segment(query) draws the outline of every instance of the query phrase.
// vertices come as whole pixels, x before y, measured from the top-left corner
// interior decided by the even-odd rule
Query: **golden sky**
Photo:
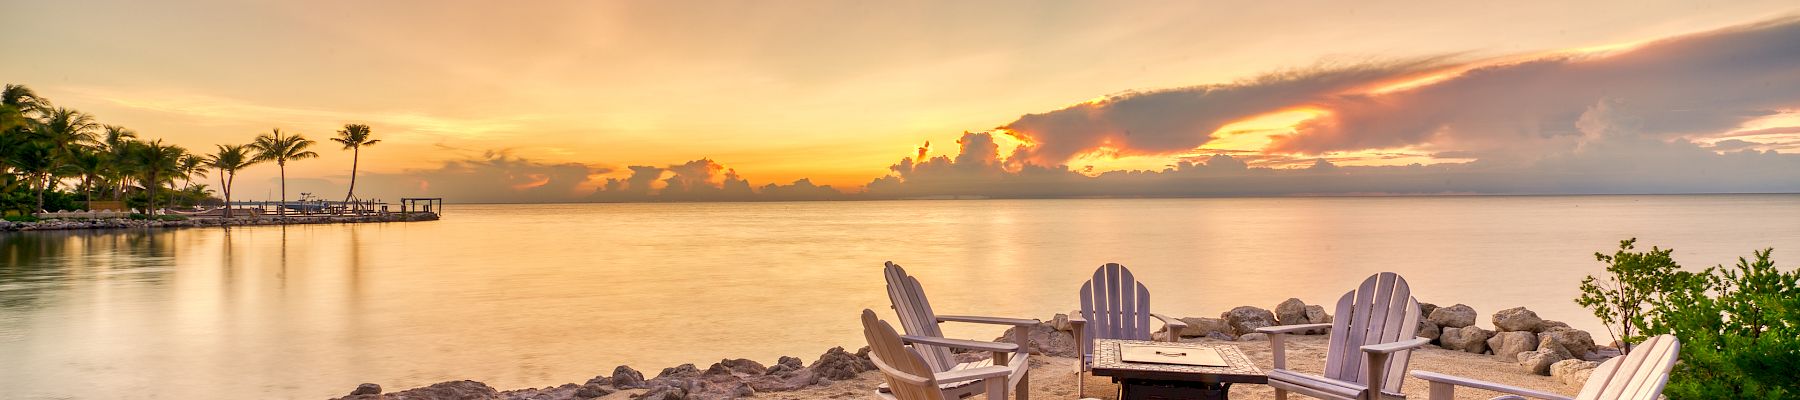
[[[193,149],[245,142],[273,127],[323,140],[344,123],[369,123],[384,143],[363,152],[363,171],[396,173],[497,151],[544,163],[576,162],[621,170],[630,165],[670,165],[705,157],[718,161],[757,184],[808,179],[852,189],[888,173],[887,168],[927,140],[947,150],[964,131],[981,131],[1113,93],[1233,82],[1281,70],[1427,56],[1483,59],[1627,44],[1794,14],[1792,1],[1685,2],[1677,1],[1448,3],[1364,2],[905,2],[741,1],[737,2],[443,1],[48,1],[6,3],[0,22],[0,82],[28,85],[52,101]],[[291,164],[289,179],[343,181],[350,155],[321,144],[323,158]],[[1113,168],[1156,168],[1175,159],[1162,155],[1115,160],[1096,155],[1070,162]],[[275,169],[258,167],[239,178],[240,192],[260,197]],[[1308,110],[1261,117],[1273,125],[1295,125]],[[1267,139],[1235,138],[1259,149]],[[1211,147],[1235,142],[1220,132]]]

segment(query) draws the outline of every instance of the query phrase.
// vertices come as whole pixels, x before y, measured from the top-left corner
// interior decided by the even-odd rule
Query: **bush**
[[[1576,302],[1593,309],[1610,327],[1617,321],[1632,330],[1621,329],[1625,344],[1638,342],[1648,335],[1673,334],[1681,341],[1680,359],[1663,394],[1673,399],[1750,398],[1775,399],[1800,397],[1800,336],[1800,271],[1782,272],[1771,259],[1772,248],[1754,252],[1754,260],[1740,258],[1734,267],[1716,266],[1697,272],[1684,271],[1668,257],[1672,250],[1653,248],[1648,252],[1632,252],[1635,239],[1621,242],[1621,249],[1611,256],[1597,255],[1612,276],[1603,279],[1590,277],[1582,283],[1583,294]]]
[[[4,216],[4,220],[11,222],[37,222],[41,219],[31,215],[8,215]]]
[[[145,214],[139,213],[132,213],[128,215],[128,219],[135,220],[145,220],[150,219],[150,216]]]

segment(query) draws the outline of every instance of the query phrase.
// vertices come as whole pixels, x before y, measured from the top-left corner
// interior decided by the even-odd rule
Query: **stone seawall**
[[[177,221],[119,218],[95,219],[53,219],[34,222],[22,222],[0,221],[0,232],[24,231],[103,229],[166,228],[238,226],[353,223],[433,221],[440,219],[436,213],[389,213],[363,216],[306,216],[239,218],[193,218]]]

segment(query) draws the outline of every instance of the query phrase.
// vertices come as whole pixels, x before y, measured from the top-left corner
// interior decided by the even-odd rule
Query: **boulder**
[[[614,391],[598,384],[586,384],[576,389],[573,395],[579,398],[595,398],[605,396],[614,392]]]
[[[1467,326],[1459,328],[1443,328],[1439,340],[1443,348],[1479,354],[1486,352],[1487,348],[1486,342],[1494,333],[1474,326]],[[1440,307],[1439,311],[1444,310]]]
[[[1240,306],[1222,314],[1221,318],[1225,320],[1232,329],[1235,335],[1241,335],[1252,333],[1258,328],[1277,325],[1275,315],[1270,311],[1251,306]]]
[[[1458,304],[1448,307],[1440,307],[1433,310],[1428,319],[1442,328],[1460,328],[1474,325],[1477,313],[1473,308],[1462,304]]]
[[[1547,331],[1538,334],[1538,350],[1551,349],[1559,350],[1565,353],[1567,358],[1575,358],[1583,356],[1595,348],[1591,335],[1584,331],[1570,329],[1566,330]]]
[[[823,379],[842,380],[852,379],[862,372],[876,369],[873,362],[865,358],[859,357],[846,351],[841,347],[834,347],[821,355],[819,359],[812,363],[809,367]]]
[[[1210,337],[1214,333],[1221,333],[1228,336],[1233,335],[1233,329],[1225,319],[1218,318],[1196,317],[1179,318],[1188,325],[1180,334],[1184,337]]]
[[[1596,368],[1600,363],[1598,362],[1572,359],[1554,362],[1549,369],[1549,375],[1564,383],[1564,384],[1579,387],[1583,385],[1591,374],[1592,370]]]
[[[1308,305],[1305,309],[1306,316],[1309,323],[1331,323],[1333,320],[1331,315],[1326,312],[1323,306],[1319,305]]]
[[[1541,326],[1544,321],[1534,312],[1522,307],[1516,307],[1497,312],[1492,316],[1492,321],[1497,330],[1501,332],[1520,331],[1536,333],[1541,330]]]
[[[1550,373],[1550,366],[1567,358],[1562,352],[1552,349],[1543,349],[1519,353],[1517,356],[1517,362],[1521,369],[1529,373],[1548,376]]]
[[[469,380],[462,380],[437,383],[429,386],[391,393],[383,394],[370,394],[352,395],[340,399],[342,400],[494,400],[502,398],[500,392],[483,383]]]
[[[702,375],[702,371],[697,368],[694,364],[688,363],[676,367],[666,368],[661,371],[654,379],[673,378],[687,378],[698,377]]]
[[[1602,362],[1622,355],[1622,353],[1618,348],[1598,346],[1589,352],[1579,357],[1585,360]]]
[[[1421,312],[1421,319],[1429,319],[1429,317],[1434,310],[1438,308],[1438,306],[1434,304],[1430,303],[1423,303],[1419,303]]]
[[[1224,341],[1235,341],[1236,338],[1226,333],[1222,332],[1213,332],[1204,337],[1210,339]]]
[[[1517,354],[1537,349],[1537,336],[1531,332],[1519,331],[1510,331],[1508,332],[1499,332],[1487,341],[1487,345],[1499,359],[1510,362],[1517,361]]]
[[[1423,319],[1419,321],[1416,336],[1418,337],[1430,339],[1435,343],[1440,338],[1441,332],[1440,327],[1429,321]]]
[[[1033,354],[1042,354],[1060,357],[1074,357],[1077,353],[1076,345],[1072,332],[1058,331],[1050,324],[1041,323],[1030,327],[1027,333],[1028,340],[1027,351]],[[992,341],[1004,343],[1014,343],[1014,330],[1019,327],[1013,327],[1007,329],[1002,335]]]
[[[1264,341],[1268,340],[1268,335],[1263,333],[1250,333],[1239,336],[1237,339],[1239,341],[1243,341],[1247,342],[1252,341]]]
[[[684,388],[672,385],[664,384],[653,386],[647,391],[632,397],[636,400],[683,400],[687,398],[689,392]]]
[[[641,373],[630,367],[625,365],[620,365],[615,368],[612,377],[612,383],[614,387],[621,389],[630,389],[647,388],[646,381]]]
[[[1574,330],[1571,326],[1563,322],[1550,320],[1543,320],[1540,326],[1539,332],[1545,332],[1563,330]]]
[[[1306,304],[1299,299],[1295,298],[1289,298],[1276,306],[1274,310],[1275,319],[1278,325],[1297,325],[1310,323],[1306,315]]]
[[[796,357],[786,356],[781,356],[776,364],[767,369],[766,374],[773,375],[789,372],[801,369],[805,367],[803,361]]]
[[[350,393],[351,396],[362,395],[377,395],[381,393],[381,386],[373,383],[364,383],[360,385]]]
[[[1050,323],[1053,329],[1066,332],[1072,332],[1072,325],[1069,320],[1069,316],[1066,314],[1058,313],[1053,316]]]
[[[748,384],[757,392],[776,392],[797,390],[818,383],[820,377],[811,369],[801,369],[784,372],[777,374],[771,374],[758,377],[753,377],[747,380]]]

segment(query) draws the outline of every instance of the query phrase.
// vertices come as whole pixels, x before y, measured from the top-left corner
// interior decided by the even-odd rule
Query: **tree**
[[[7,84],[0,91],[0,133],[12,132],[26,128],[33,122],[33,115],[39,113],[47,106],[48,102],[38,96],[30,89],[21,85]]]
[[[80,186],[86,202],[86,208],[92,210],[93,186],[99,183],[100,178],[107,170],[111,169],[109,165],[109,158],[103,153],[93,150],[82,150],[69,159],[69,167],[81,177],[81,182]]]
[[[1642,341],[1641,327],[1645,325],[1645,311],[1664,294],[1655,288],[1663,287],[1675,279],[1683,279],[1677,272],[1680,267],[1671,257],[1673,250],[1654,247],[1648,252],[1634,252],[1636,238],[1620,241],[1619,250],[1613,254],[1595,253],[1596,259],[1607,264],[1606,270],[1607,274],[1600,278],[1589,276],[1583,279],[1580,286],[1582,293],[1575,302],[1593,310],[1596,317],[1600,319],[1614,339],[1623,344],[1620,349],[1624,353],[1630,353],[1632,343]]]
[[[180,161],[187,153],[185,149],[174,145],[164,145],[160,139],[153,142],[136,142],[127,152],[130,163],[134,164],[139,182],[145,187],[149,201],[146,214],[155,215],[157,194],[157,190],[166,182],[172,182],[173,177],[180,173]]]
[[[232,210],[231,206],[232,190],[236,172],[260,161],[250,153],[250,149],[243,145],[218,145],[216,153],[209,155],[205,159],[205,166],[221,172],[218,176],[221,183],[221,189],[225,202],[225,218],[231,218]]]
[[[348,191],[345,200],[346,204],[354,198],[354,190],[361,147],[375,145],[381,141],[377,139],[371,139],[372,133],[369,125],[359,124],[346,124],[342,130],[338,131],[338,137],[330,139],[333,141],[342,144],[344,149],[353,150],[353,161],[351,177]]]
[[[259,136],[248,146],[257,152],[256,160],[261,161],[274,160],[280,169],[281,205],[278,209],[279,216],[285,217],[286,204],[285,175],[285,165],[287,161],[314,158],[318,157],[317,153],[307,150],[316,142],[306,139],[300,135],[286,136],[277,128],[270,133]]]
[[[202,178],[206,178],[206,168],[205,161],[202,157],[192,154],[187,154],[182,157],[178,164],[178,168],[183,181],[183,190],[185,190],[193,185],[193,177],[197,176]]]
[[[91,115],[75,110],[64,108],[55,108],[46,113],[43,121],[38,124],[36,131],[39,137],[52,145],[55,149],[59,157],[71,156],[78,147],[99,143],[95,131],[101,127]]]
[[[51,176],[55,168],[55,148],[50,144],[40,140],[26,140],[14,145],[7,157],[8,164],[26,176],[30,185],[35,191],[36,202],[33,211],[43,211],[44,201],[44,194]]]
[[[120,126],[112,125],[105,125],[99,141],[102,151],[109,159],[110,166],[103,176],[109,183],[109,188],[115,201],[120,200],[123,194],[126,177],[133,175],[133,172],[125,162],[125,151],[138,136],[136,132]]]

